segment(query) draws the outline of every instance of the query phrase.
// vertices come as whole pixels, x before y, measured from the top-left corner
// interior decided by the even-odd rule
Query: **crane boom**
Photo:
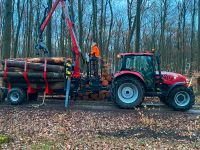
[[[45,16],[45,18],[40,27],[40,41],[42,41],[42,34],[44,31],[46,27],[50,21],[51,18],[53,14],[59,3],[60,1],[61,3],[63,12],[65,16],[65,20],[68,27],[72,42],[72,49],[74,53],[74,57],[75,56],[73,60],[74,66],[74,70],[72,76],[74,78],[80,78],[80,72],[79,59],[81,50],[78,44],[77,40],[73,27],[73,23],[70,18],[69,11],[68,7],[70,6],[68,0],[56,0],[54,3],[47,16]],[[44,47],[43,45],[39,45],[38,47]]]

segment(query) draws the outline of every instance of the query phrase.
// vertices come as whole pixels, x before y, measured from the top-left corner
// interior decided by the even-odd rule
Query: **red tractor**
[[[191,84],[187,77],[177,73],[162,71],[160,71],[160,55],[152,53],[123,53],[119,55],[120,59],[119,68],[119,72],[115,74],[112,84],[112,94],[116,102],[120,107],[125,108],[131,108],[139,105],[142,103],[145,96],[159,97],[161,101],[176,110],[189,110],[193,105],[195,101],[195,97],[192,88]]]

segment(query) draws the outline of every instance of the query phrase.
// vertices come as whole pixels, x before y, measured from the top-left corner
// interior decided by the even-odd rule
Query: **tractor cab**
[[[145,82],[146,88],[151,89],[153,90],[155,87],[155,80],[156,70],[159,68],[155,60],[156,60],[153,53],[124,53],[117,56],[120,58],[119,69],[118,71],[122,73],[123,72],[128,72],[132,74],[139,75],[142,81],[143,80]]]

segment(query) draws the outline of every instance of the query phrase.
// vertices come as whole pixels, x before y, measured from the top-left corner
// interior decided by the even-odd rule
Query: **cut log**
[[[26,83],[25,79],[23,78],[17,78],[17,81],[16,78],[9,78],[9,82],[12,83]],[[43,83],[43,85],[45,81],[43,80],[45,79],[41,79],[37,78],[38,79],[30,79],[28,80],[32,83]],[[53,79],[49,78],[51,79],[47,79],[49,83],[58,82],[64,82],[64,78],[58,79],[60,78],[56,79],[57,78]],[[3,82],[8,82],[7,79],[3,79]]]
[[[106,79],[109,83],[112,79],[112,76],[111,75],[107,75],[106,78]]]
[[[52,58],[28,58],[27,61],[31,63],[44,63],[45,61],[45,59],[47,60],[47,64],[51,64],[62,65],[64,64],[65,60],[68,61],[72,61],[71,58],[57,57],[50,57]],[[10,59],[8,60],[17,61],[15,60],[20,61],[25,61],[25,59],[23,58],[17,58],[15,59]]]
[[[103,80],[102,83],[102,85],[106,87],[107,85],[108,87],[108,83],[109,84],[107,80]]]
[[[14,67],[23,68],[24,70],[25,63],[24,61],[20,61],[8,60],[7,65],[7,67]],[[30,69],[34,70],[43,71],[44,69],[44,64],[42,63],[27,63],[27,68]],[[47,67],[47,71],[58,72],[63,72],[64,70],[64,66],[53,65],[49,65],[48,63]],[[2,62],[3,64],[6,62]]]
[[[17,78],[23,78],[23,72],[7,72],[7,77],[10,78],[16,79]],[[50,72],[52,73],[47,73],[47,78],[54,79],[61,79],[65,76],[64,75],[63,73],[56,73]],[[30,80],[31,79],[35,78],[39,79],[43,79],[44,77],[43,73],[29,73],[28,71],[27,76]],[[4,72],[0,72],[0,77],[3,77],[4,76]]]

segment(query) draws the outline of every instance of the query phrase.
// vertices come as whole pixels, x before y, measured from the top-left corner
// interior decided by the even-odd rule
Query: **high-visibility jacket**
[[[93,46],[92,46],[91,50],[91,54],[93,57],[93,55],[98,58],[100,56],[99,47],[98,49],[97,45]]]

